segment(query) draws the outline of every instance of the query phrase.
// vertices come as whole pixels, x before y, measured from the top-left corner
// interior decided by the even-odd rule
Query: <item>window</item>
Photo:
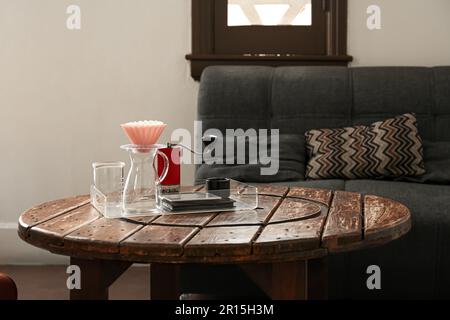
[[[312,11],[311,0],[261,0],[257,1],[241,0],[228,0],[227,14],[228,24],[227,22],[228,27],[235,26],[247,26],[252,25],[275,26],[286,25],[297,26],[310,26],[311,24]]]
[[[192,0],[192,53],[186,56],[191,62],[191,72],[193,77],[198,80],[204,68],[210,65],[269,65],[273,66],[290,65],[345,65],[353,59],[346,54],[347,20],[347,0]]]

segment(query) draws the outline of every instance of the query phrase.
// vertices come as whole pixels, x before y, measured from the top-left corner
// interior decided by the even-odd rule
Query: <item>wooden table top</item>
[[[411,227],[410,213],[407,207],[398,202],[380,197],[340,191],[333,191],[315,189],[263,186],[258,188],[260,209],[249,211],[158,216],[132,219],[106,219],[90,205],[88,196],[81,196],[44,203],[28,210],[21,215],[19,222],[19,235],[24,241],[57,254],[81,258],[92,258],[143,262],[176,263],[233,263],[291,261],[323,257],[331,252],[341,252],[381,245],[396,239],[407,233]]]

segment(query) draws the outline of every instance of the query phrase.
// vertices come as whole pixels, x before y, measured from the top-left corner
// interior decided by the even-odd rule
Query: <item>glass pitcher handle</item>
[[[169,167],[169,160],[167,156],[167,155],[160,151],[157,151],[157,155],[154,159],[153,163],[153,167],[155,174],[156,183],[158,184],[162,183],[160,182],[165,179],[168,173]],[[162,173],[161,177],[159,177],[157,168],[155,166],[155,159],[159,158],[158,157],[159,154],[162,158],[164,162],[164,169]]]

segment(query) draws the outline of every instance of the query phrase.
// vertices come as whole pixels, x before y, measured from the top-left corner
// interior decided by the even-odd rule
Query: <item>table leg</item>
[[[328,262],[327,258],[320,258],[318,259],[308,260],[308,300],[328,300]]]
[[[265,264],[256,264],[242,265],[241,267],[250,278],[265,292],[267,296],[274,300],[306,300],[308,292],[307,287],[307,261],[301,261],[297,262],[281,262]]]
[[[70,263],[79,267],[81,271],[81,289],[74,289],[70,290],[70,300],[108,300],[108,288],[133,264],[129,262],[102,260],[92,260],[73,258],[72,256]]]
[[[251,280],[252,279],[266,294],[270,298],[276,300],[305,300],[310,299],[317,300],[326,298],[327,286],[327,277],[326,262],[319,260],[302,260],[304,261],[286,262],[281,262],[265,264],[245,264],[240,266]]]
[[[150,295],[152,300],[179,300],[181,294],[180,277],[180,266],[175,264],[166,264],[152,263],[150,266],[150,288],[151,292]]]

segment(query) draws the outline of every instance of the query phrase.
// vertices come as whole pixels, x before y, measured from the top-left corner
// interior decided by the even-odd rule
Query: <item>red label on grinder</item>
[[[180,185],[181,177],[180,178],[181,172],[180,162],[181,154],[181,148],[175,148],[164,148],[158,149],[159,152],[164,153],[167,157],[169,161],[169,165],[168,172],[165,178],[161,181],[161,185],[167,186],[170,185]],[[163,157],[159,155],[157,156],[158,166],[158,176],[161,177],[165,163]]]

